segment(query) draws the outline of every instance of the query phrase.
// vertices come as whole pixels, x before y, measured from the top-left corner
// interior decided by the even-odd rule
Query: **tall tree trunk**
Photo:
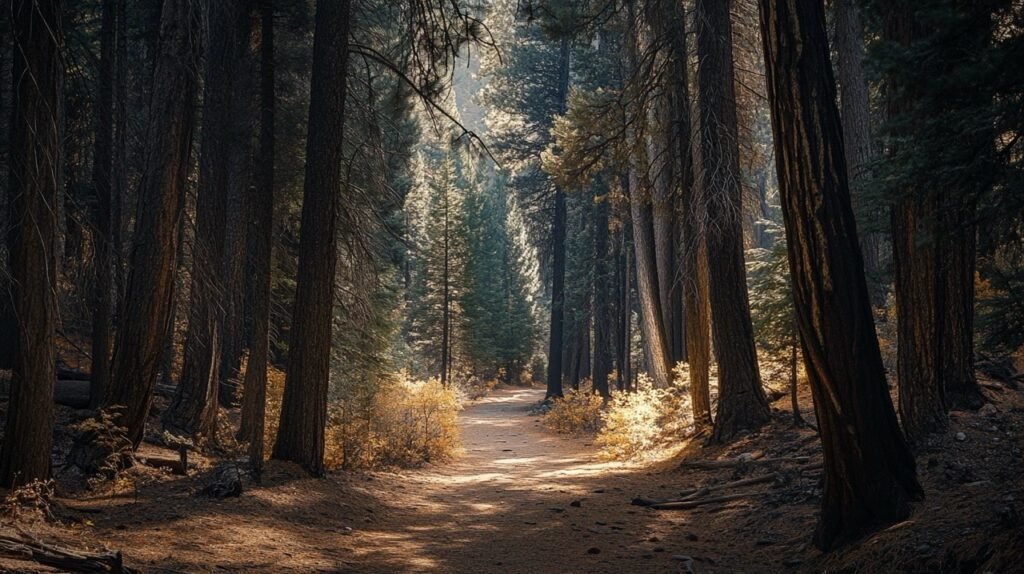
[[[709,269],[709,291],[714,349],[719,369],[719,397],[713,437],[714,441],[729,441],[742,430],[756,430],[769,419],[769,407],[762,388],[753,336],[746,282],[741,221],[742,208],[732,47],[731,1],[713,0],[697,0],[695,17],[698,55],[700,63],[697,75],[699,98],[701,162],[699,175],[707,222],[706,233]]]
[[[661,21],[667,24],[667,45],[671,55],[668,80],[672,103],[673,117],[672,121],[674,153],[680,194],[681,215],[679,219],[680,246],[678,255],[679,261],[683,319],[682,342],[689,369],[691,402],[696,427],[710,427],[712,421],[709,382],[709,371],[711,358],[707,255],[701,225],[704,207],[694,173],[699,147],[692,145],[689,80],[685,14],[682,2],[674,0],[660,0],[663,4]]]
[[[252,150],[255,109],[255,43],[253,36],[257,31],[251,24],[251,0],[243,0],[241,10],[245,12],[239,56],[237,68],[231,76],[233,101],[230,111],[233,116],[230,135],[234,144],[230,147],[227,160],[228,212],[225,237],[225,253],[223,275],[224,285],[230,286],[224,299],[224,318],[220,345],[218,399],[221,406],[228,407],[237,405],[241,383],[241,360],[246,347],[245,334],[245,297],[248,225],[251,208],[249,198],[253,166]]]
[[[640,182],[640,176],[638,172],[642,167],[631,167],[630,201],[636,268],[637,291],[640,308],[640,318],[645,354],[648,370],[655,388],[667,388],[671,381],[671,368],[668,344],[662,322],[663,318],[658,290],[653,219],[650,206],[645,204],[646,186]]]
[[[252,279],[254,287],[252,330],[253,334],[245,375],[239,439],[248,440],[250,465],[255,475],[259,476],[264,456],[264,434],[266,399],[266,378],[268,365],[273,235],[275,137],[275,88],[274,5],[270,2],[263,2],[260,7],[260,135],[255,192],[253,197],[251,226],[256,230],[253,257],[255,275]]]
[[[610,398],[608,377],[611,365],[611,341],[613,319],[612,312],[610,281],[608,265],[609,257],[609,198],[605,195],[595,208],[593,296],[594,344],[591,378],[593,389],[605,399]]]
[[[125,280],[124,247],[123,231],[124,227],[124,202],[127,192],[127,159],[128,123],[127,116],[128,96],[127,92],[128,82],[128,28],[126,4],[128,0],[115,0],[116,22],[116,71],[114,117],[115,132],[113,166],[112,170],[111,227],[110,241],[113,254],[114,276],[114,295],[113,310],[120,309],[123,301]]]
[[[0,265],[5,269],[9,269],[7,242],[12,213],[11,196],[9,186],[11,174],[10,137],[13,125],[9,123],[11,117],[12,90],[5,90],[14,86],[11,78],[12,24],[9,19],[12,14],[10,10],[0,9],[0,124],[4,129],[0,131],[0,155],[3,171],[0,175],[0,235],[6,246],[0,253]],[[17,327],[11,290],[9,273],[0,273],[0,369],[8,370],[13,368],[16,361]]]
[[[16,353],[2,446],[0,450],[0,485],[11,488],[38,479],[46,479],[50,473],[54,416],[53,397],[55,379],[55,334],[58,323],[56,289],[58,223],[54,209],[59,192],[57,175],[62,155],[59,134],[63,82],[61,2],[51,0],[16,0],[10,7],[13,25],[14,53],[13,76],[16,80],[13,96],[13,114],[10,155],[10,190],[11,226],[8,237],[10,250],[13,304],[17,325]]]
[[[104,406],[120,405],[125,409],[121,421],[136,448],[142,440],[162,351],[167,342],[171,306],[174,298],[175,268],[179,240],[178,228],[182,215],[191,150],[200,41],[199,12],[194,0],[164,0],[160,29],[160,43],[155,65],[148,131],[146,160],[138,193],[138,210],[126,288],[123,318],[116,335],[111,384],[104,400]]]
[[[986,403],[976,379],[973,342],[974,328],[975,277],[977,245],[976,206],[973,198],[947,198],[940,210],[940,223],[943,247],[939,263],[942,280],[938,287],[942,292],[942,304],[946,312],[944,319],[941,355],[944,359],[943,366],[944,372],[943,377],[947,406],[956,409],[978,409]],[[991,129],[982,128],[982,133],[991,134]]]
[[[656,162],[650,155],[650,149],[644,141],[635,141],[637,133],[634,127],[627,136],[627,141],[633,141],[632,153],[628,184],[636,267],[637,293],[640,310],[640,317],[647,368],[655,388],[666,388],[671,382],[671,362],[669,341],[666,335],[658,277],[656,234],[653,209],[653,187],[649,175]],[[636,2],[630,1],[627,5],[629,30],[626,41],[627,69],[633,74],[642,74],[640,67],[641,52],[646,49],[649,42],[646,23],[636,9]],[[641,121],[653,129],[646,110],[633,105],[627,112],[632,125]]]
[[[826,550],[874,529],[907,517],[910,501],[921,497],[914,461],[900,431],[891,402],[877,340],[850,199],[840,123],[828,51],[823,3],[791,0],[760,0],[761,22],[778,171],[797,318],[807,373],[814,397],[824,456],[824,488],[821,519],[815,534],[815,544]]]
[[[835,26],[835,49],[838,56],[837,67],[839,79],[844,143],[847,159],[847,170],[855,213],[865,221],[872,217],[868,210],[865,185],[872,153],[869,90],[864,66],[865,52],[865,35],[858,4],[861,0],[837,0],[833,3]],[[884,305],[884,291],[879,284],[881,280],[879,238],[877,233],[869,230],[861,230],[860,242],[872,297],[873,305]]]
[[[563,372],[562,357],[563,350],[565,302],[565,279],[567,208],[564,190],[559,185],[555,190],[552,229],[552,293],[549,340],[546,399],[559,398],[563,396],[562,381]],[[566,37],[560,41],[558,89],[560,112],[564,111],[568,95],[570,76],[570,39]]]
[[[229,188],[233,185],[231,168],[237,149],[243,145],[237,138],[239,122],[249,123],[250,119],[236,115],[237,98],[235,77],[242,72],[242,59],[247,47],[250,23],[248,2],[241,0],[223,0],[207,3],[208,40],[205,75],[199,182],[196,204],[196,238],[193,251],[191,303],[182,374],[173,399],[162,418],[163,424],[174,432],[189,436],[212,436],[216,419],[220,349],[225,301],[228,291],[237,292],[237,286],[224,284],[226,233],[228,225]]]
[[[906,189],[893,207],[891,213],[891,225],[897,306],[897,372],[899,384],[899,411],[904,430],[913,444],[930,433],[944,431],[948,425],[942,365],[944,347],[940,329],[946,310],[941,304],[939,264],[941,256],[936,224],[940,206],[939,191],[934,189]],[[925,36],[925,30],[915,17],[912,6],[891,7],[886,14],[884,32],[885,40],[906,47]],[[913,85],[899,86],[893,78],[888,85],[887,112],[892,119],[911,112],[922,94]],[[906,135],[914,134],[917,130],[908,125]]]
[[[114,65],[117,18],[115,0],[103,0],[101,21],[99,75],[99,92],[96,105],[96,122],[93,161],[93,184],[95,196],[94,215],[94,282],[91,351],[91,373],[90,404],[95,407],[101,404],[110,376],[110,351],[112,335],[113,297],[114,283],[113,279],[112,206],[113,187],[112,183],[114,102]]]
[[[341,192],[347,61],[351,5],[350,0],[317,0],[308,135],[298,271],[287,375],[278,435],[273,454],[274,458],[298,462],[313,475],[322,475],[332,339],[333,297],[337,259],[336,240],[339,196]]]
[[[679,226],[676,209],[678,198],[676,192],[687,176],[678,170],[688,167],[679,161],[681,146],[687,144],[689,140],[678,140],[682,130],[689,136],[688,124],[684,129],[679,126],[682,117],[688,116],[688,110],[678,109],[680,95],[686,95],[685,78],[680,79],[677,74],[686,67],[684,24],[678,17],[682,13],[678,0],[655,0],[645,5],[645,16],[653,34],[647,49],[658,55],[656,65],[662,71],[665,90],[652,96],[653,100],[649,103],[648,150],[652,179],[651,196],[657,277],[662,320],[670,366],[682,360],[684,356],[681,299],[681,277],[677,250]],[[683,43],[682,61],[677,51],[679,42]]]

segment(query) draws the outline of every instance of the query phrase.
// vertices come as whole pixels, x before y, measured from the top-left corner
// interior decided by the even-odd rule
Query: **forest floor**
[[[996,386],[986,388],[994,404],[979,413],[953,414],[949,434],[939,437],[919,456],[919,472],[928,498],[917,505],[911,519],[832,554],[821,554],[809,544],[821,493],[814,464],[821,460],[814,430],[793,428],[781,411],[772,425],[727,447],[705,447],[693,440],[679,459],[652,466],[599,461],[589,439],[552,435],[531,411],[543,397],[542,389],[502,388],[466,408],[459,417],[464,454],[451,463],[411,471],[331,474],[327,479],[310,479],[294,466],[270,462],[260,485],[246,483],[241,497],[218,500],[196,495],[210,476],[202,470],[186,477],[162,474],[103,495],[58,496],[53,505],[54,520],[19,524],[40,539],[75,548],[105,547],[122,551],[128,564],[145,572],[581,573],[842,572],[1020,572],[1024,561],[1024,523],[1018,515],[1024,495],[1021,455],[1024,437],[1024,399],[1018,391]],[[629,504],[634,497],[671,498],[683,490],[775,474],[763,484],[717,490],[699,496],[742,493],[732,500],[685,510],[654,510]],[[47,572],[27,562],[0,561],[0,572]],[[695,468],[696,461],[719,460],[717,468]]]

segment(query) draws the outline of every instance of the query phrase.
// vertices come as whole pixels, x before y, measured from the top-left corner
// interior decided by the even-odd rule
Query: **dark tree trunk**
[[[672,96],[673,122],[673,142],[679,183],[681,212],[679,219],[680,248],[678,253],[682,302],[682,336],[683,353],[689,366],[690,392],[695,424],[698,428],[712,425],[709,382],[710,356],[711,352],[708,292],[708,275],[707,258],[701,225],[704,207],[699,195],[699,188],[694,176],[695,155],[700,146],[691,146],[691,126],[686,34],[686,22],[682,3],[672,0],[660,0],[665,4],[663,21],[668,23],[668,47],[670,51],[669,85]]]
[[[160,31],[160,45],[155,64],[145,164],[140,184],[136,229],[130,256],[123,317],[116,336],[111,383],[104,401],[105,406],[119,405],[125,408],[121,422],[136,447],[142,440],[162,351],[167,342],[171,306],[174,299],[175,273],[179,239],[178,228],[181,219],[189,169],[196,95],[200,37],[198,6],[191,0],[164,0]]]
[[[972,198],[962,198],[958,201],[948,197],[940,210],[940,224],[942,231],[943,247],[939,263],[942,280],[939,286],[945,311],[941,355],[944,359],[943,374],[947,406],[956,409],[978,409],[986,403],[976,379],[973,343],[977,233],[976,221],[976,207]],[[983,133],[991,133],[986,128]]]
[[[605,399],[610,397],[608,377],[611,365],[611,339],[613,319],[612,312],[610,281],[608,264],[609,258],[609,200],[606,195],[595,208],[593,298],[594,344],[591,377],[593,389]]]
[[[95,106],[96,122],[93,161],[93,183],[95,196],[94,213],[94,283],[91,352],[91,373],[90,404],[95,407],[101,404],[110,376],[110,354],[112,335],[113,296],[114,282],[113,278],[112,207],[113,128],[114,114],[114,64],[117,18],[115,0],[103,0],[101,21],[98,99]]]
[[[332,339],[333,299],[337,258],[336,241],[339,196],[342,182],[343,136],[345,110],[347,50],[351,5],[349,0],[317,0],[306,166],[300,242],[299,263],[287,375],[278,435],[273,454],[274,458],[299,463],[313,475],[322,475]]]
[[[13,87],[10,74],[12,39],[11,11],[0,8],[0,124],[3,128],[0,132],[0,157],[3,170],[0,174],[0,235],[6,243],[8,236],[8,229],[11,219],[10,191],[8,185],[10,181],[11,158],[9,154],[11,143],[10,139],[12,124],[8,123],[11,118],[10,98],[8,89]],[[17,327],[11,295],[9,273],[0,273],[0,369],[8,370],[13,368],[16,361]],[[8,250],[4,248],[0,254],[0,266],[9,270]]]
[[[56,289],[58,221],[54,208],[59,193],[57,172],[62,158],[59,130],[63,84],[61,5],[59,1],[35,0],[17,0],[6,8],[11,10],[15,54],[13,68],[15,83],[10,155],[10,190],[11,225],[8,235],[12,276],[13,306],[17,323],[16,353],[0,458],[0,486],[13,487],[38,479],[46,479],[50,473],[54,415],[53,399],[55,379],[55,334],[58,323]]]
[[[947,426],[945,391],[942,378],[943,345],[940,328],[946,309],[940,307],[939,270],[940,247],[935,224],[939,208],[939,190],[904,190],[890,213],[897,306],[899,411],[905,433],[914,444],[930,433],[944,431]],[[925,35],[925,31],[914,16],[912,7],[892,7],[886,15],[884,32],[885,40],[907,47]],[[896,86],[896,80],[890,80],[887,111],[891,119],[912,111],[921,94],[914,86]],[[917,131],[908,126],[907,136]]]
[[[742,208],[732,48],[731,1],[713,0],[697,0],[695,18],[699,66],[698,73],[701,155],[700,182],[707,218],[706,236],[709,268],[709,291],[714,349],[719,369],[719,396],[713,436],[714,441],[729,441],[742,430],[755,430],[767,421],[770,413],[761,383],[754,342],[746,283],[741,220]]]
[[[196,204],[196,235],[193,252],[191,303],[182,374],[173,399],[161,420],[167,428],[182,435],[211,437],[216,421],[220,347],[225,304],[229,292],[238,292],[238,286],[224,284],[226,233],[228,226],[228,206],[234,157],[242,143],[237,139],[239,122],[249,124],[251,119],[237,115],[236,76],[242,73],[243,54],[247,48],[250,21],[248,3],[242,0],[223,0],[207,3],[206,21],[208,25],[199,182]]]
[[[555,189],[552,229],[552,293],[549,340],[546,399],[559,398],[563,396],[562,382],[563,370],[562,357],[564,332],[565,278],[567,209],[564,190],[559,186]],[[559,61],[558,96],[560,104],[560,112],[564,110],[568,95],[570,76],[570,43],[568,37],[561,39]]]
[[[898,369],[901,419],[908,437],[915,443],[931,432],[939,432],[947,428],[946,408],[978,408],[985,402],[975,380],[973,343],[974,275],[976,264],[976,198],[991,188],[993,127],[986,115],[976,113],[991,104],[984,90],[969,91],[938,108],[917,84],[900,85],[899,79],[890,78],[888,112],[893,120],[899,120],[897,137],[915,137],[930,119],[922,117],[922,110],[958,113],[967,125],[939,126],[936,138],[945,138],[948,147],[972,150],[963,176],[952,182],[909,184],[891,210],[898,325]],[[991,9],[986,3],[956,2],[949,7],[961,16],[957,34],[926,62],[934,74],[944,77],[960,58],[971,58],[984,51],[991,38],[993,25]],[[914,6],[886,7],[884,39],[909,50],[931,39],[936,32]]]
[[[824,455],[824,488],[821,516],[814,543],[826,550],[879,527],[906,518],[910,501],[921,497],[914,460],[902,436],[893,410],[877,341],[849,193],[840,122],[828,51],[822,2],[797,2],[793,0],[760,0],[761,21],[777,163],[798,324],[806,368],[813,393]]]
[[[846,151],[848,176],[855,213],[864,220],[874,217],[868,211],[868,199],[864,188],[872,152],[869,91],[864,65],[865,51],[865,35],[858,4],[861,0],[837,0],[833,3],[835,26],[835,45],[840,91],[844,144]],[[862,230],[860,241],[873,304],[884,305],[884,291],[877,285],[881,280],[879,242],[878,234],[871,230]]]
[[[274,185],[275,137],[275,84],[274,11],[272,2],[264,2],[260,7],[260,133],[255,192],[252,203],[252,227],[256,230],[253,254],[253,314],[252,323],[253,335],[245,374],[239,439],[248,440],[250,465],[254,474],[259,476],[264,456],[264,434],[266,399],[266,378],[268,365],[273,234]]]
[[[248,225],[251,208],[249,197],[252,177],[253,118],[255,114],[255,67],[256,55],[253,49],[257,44],[252,36],[256,31],[251,24],[251,0],[241,0],[240,17],[246,22],[237,26],[242,35],[236,68],[231,75],[231,89],[233,104],[229,111],[232,115],[230,137],[233,144],[228,150],[227,176],[228,210],[225,238],[225,253],[223,275],[224,285],[228,286],[224,300],[224,315],[219,362],[218,400],[221,406],[228,407],[235,406],[239,398],[241,358],[246,347],[245,334],[245,297]]]
[[[116,73],[114,115],[115,136],[111,191],[111,231],[110,238],[114,270],[114,299],[112,310],[119,310],[123,302],[125,281],[124,246],[123,232],[124,226],[124,201],[128,191],[127,170],[127,158],[128,124],[127,115],[128,97],[127,93],[128,81],[128,28],[126,4],[127,0],[115,0],[116,8]]]

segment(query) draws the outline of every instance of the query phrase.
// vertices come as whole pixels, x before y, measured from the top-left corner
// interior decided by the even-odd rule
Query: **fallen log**
[[[653,506],[672,503],[692,501],[712,492],[735,488],[760,484],[768,482],[773,482],[779,478],[778,473],[772,473],[758,477],[748,478],[721,484],[683,491],[680,498],[664,499],[635,498],[632,502],[633,505],[644,506]]]
[[[732,501],[749,497],[761,493],[757,492],[749,492],[745,493],[739,493],[703,498],[693,500],[674,502],[669,502],[652,505],[651,508],[658,510],[681,510],[690,509],[709,504]]]
[[[121,552],[111,552],[107,551],[94,553],[76,551],[45,543],[22,536],[0,535],[0,553],[13,557],[30,561],[64,571],[88,574],[138,574],[140,571],[124,566]]]
[[[176,457],[162,456],[138,456],[137,459],[143,464],[155,468],[165,468],[170,470],[173,474],[180,475],[187,475],[187,459],[183,459],[180,455]]]

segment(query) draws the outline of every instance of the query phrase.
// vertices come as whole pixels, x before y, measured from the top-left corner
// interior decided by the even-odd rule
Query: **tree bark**
[[[251,469],[256,476],[260,474],[264,455],[264,436],[266,397],[266,382],[269,348],[273,234],[275,135],[275,86],[274,7],[271,2],[263,2],[260,8],[260,135],[255,192],[253,197],[251,225],[256,229],[253,258],[255,275],[252,279],[254,287],[252,330],[253,334],[245,375],[239,439],[249,441],[249,456]]]
[[[709,268],[709,291],[714,349],[719,369],[719,397],[712,438],[717,442],[729,441],[743,430],[754,431],[769,419],[769,407],[762,388],[753,335],[746,281],[741,220],[742,209],[732,48],[731,1],[697,0],[695,17],[699,67],[697,75],[699,98],[701,162],[699,174],[700,186],[706,212],[707,225],[705,231]]]
[[[273,458],[297,462],[313,475],[324,474],[324,444],[331,356],[334,284],[337,260],[336,235],[342,177],[343,143],[349,32],[351,0],[317,0],[307,150],[299,255],[299,263],[287,375],[278,434],[273,453]]]
[[[149,118],[146,159],[140,184],[136,229],[131,251],[122,322],[116,334],[111,383],[104,401],[105,407],[120,405],[124,410],[120,423],[127,428],[129,438],[136,447],[142,440],[162,351],[168,340],[168,324],[175,286],[175,263],[179,244],[178,228],[181,218],[190,162],[200,41],[198,8],[192,0],[165,0],[161,19],[159,51],[156,58]]]
[[[847,159],[847,170],[855,213],[863,218],[870,217],[864,188],[872,153],[869,88],[864,67],[865,51],[865,35],[857,0],[837,0],[833,3],[835,24],[835,47],[837,58],[844,143]],[[868,230],[862,230],[860,241],[866,271],[874,305],[884,305],[884,291],[877,285],[881,280],[879,241],[878,233]]]
[[[231,165],[242,142],[238,141],[238,123],[249,123],[251,119],[237,115],[236,76],[242,73],[242,58],[247,46],[250,20],[247,2],[243,0],[223,0],[206,3],[206,21],[208,25],[199,182],[196,204],[196,235],[193,253],[191,303],[182,374],[173,399],[162,418],[165,427],[180,435],[211,437],[216,423],[219,364],[225,303],[229,291],[238,292],[238,285],[227,285],[224,281],[226,234],[228,219],[229,188],[233,185]]]
[[[824,456],[824,488],[821,518],[815,534],[815,544],[826,550],[880,527],[907,517],[910,501],[921,497],[914,460],[901,434],[891,402],[876,336],[850,197],[840,123],[826,37],[823,3],[791,0],[760,0],[760,14],[779,179],[798,324],[805,364],[814,397]]]
[[[555,190],[552,229],[552,296],[549,335],[546,399],[559,398],[563,396],[562,382],[563,372],[562,356],[564,335],[565,277],[567,209],[565,191],[558,185]],[[560,104],[560,112],[564,112],[568,94],[570,78],[570,46],[569,37],[561,39],[559,61],[558,96]]]
[[[8,236],[12,277],[11,289],[17,328],[17,337],[8,410],[0,456],[0,485],[10,488],[38,479],[47,479],[50,473],[54,416],[55,334],[58,323],[56,291],[58,221],[54,208],[59,192],[57,175],[62,157],[59,130],[63,93],[61,2],[52,0],[16,0],[10,7],[13,25],[14,64],[13,118],[11,131],[9,201],[12,218]]]
[[[112,231],[113,227],[112,208],[113,129],[114,115],[114,64],[117,20],[115,0],[103,0],[101,20],[98,99],[96,105],[96,122],[92,174],[95,197],[94,214],[94,282],[91,350],[91,379],[90,404],[95,407],[101,404],[110,376],[110,353],[112,333],[113,298],[114,280]]]

